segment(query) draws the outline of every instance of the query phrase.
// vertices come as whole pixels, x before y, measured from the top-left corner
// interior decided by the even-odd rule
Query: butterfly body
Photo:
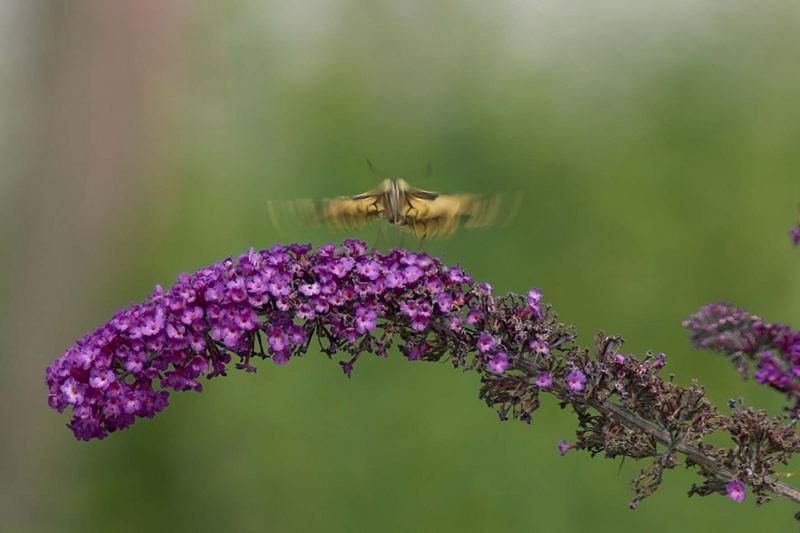
[[[306,204],[312,210],[314,222],[325,223],[334,228],[347,229],[357,228],[376,220],[382,220],[413,233],[421,240],[434,237],[451,235],[458,227],[462,219],[466,219],[466,227],[476,227],[488,225],[497,217],[500,205],[499,196],[486,197],[472,194],[445,194],[414,188],[402,179],[387,178],[375,189],[357,195],[332,198]]]

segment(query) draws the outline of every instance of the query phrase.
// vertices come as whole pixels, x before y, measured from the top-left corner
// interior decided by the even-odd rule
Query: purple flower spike
[[[137,418],[153,416],[167,406],[170,391],[203,390],[199,379],[225,376],[232,360],[239,359],[232,367],[254,373],[253,358],[269,359],[280,366],[305,353],[313,336],[318,336],[322,351],[331,356],[340,351],[349,355],[340,365],[349,378],[360,354],[370,352],[383,357],[398,337],[403,339],[400,349],[410,361],[453,355],[454,364],[463,366],[467,357],[494,353],[480,368],[501,376],[511,367],[506,352],[495,352],[502,343],[514,338],[510,328],[519,328],[519,339],[541,334],[531,322],[508,316],[504,323],[494,321],[492,334],[479,331],[498,308],[489,284],[477,284],[459,268],[447,267],[438,259],[400,249],[385,254],[367,251],[367,244],[347,240],[343,246],[326,245],[313,252],[308,245],[275,246],[269,250],[250,250],[237,259],[229,258],[191,274],[182,274],[168,291],[159,286],[145,301],[115,314],[112,320],[80,340],[47,369],[46,382],[49,388],[49,405],[60,412],[72,406],[70,427],[79,439],[104,438],[108,433],[131,426]],[[538,305],[542,294],[534,290],[528,297]],[[525,305],[516,299],[510,309]]]
[[[742,503],[745,499],[746,495],[746,487],[744,483],[738,480],[730,481],[726,486],[726,491],[729,498],[734,501],[738,503]]]
[[[275,246],[269,250],[250,250],[237,259],[229,258],[191,274],[182,274],[170,289],[157,288],[146,300],[121,311],[93,333],[80,339],[47,369],[46,381],[50,391],[48,404],[60,412],[72,407],[70,427],[78,439],[104,438],[108,433],[131,426],[139,417],[152,417],[167,406],[170,391],[202,390],[199,379],[225,375],[233,358],[240,359],[233,367],[252,373],[251,358],[268,358],[280,366],[307,351],[312,335],[318,335],[326,353],[349,352],[349,358],[340,365],[348,377],[360,353],[367,352],[385,355],[396,334],[404,339],[400,347],[410,360],[422,359],[430,348],[424,339],[434,329],[462,335],[465,324],[471,327],[481,321],[490,296],[458,268],[447,268],[438,259],[397,249],[387,254],[367,251],[367,244],[347,240],[343,246],[323,246],[313,254],[307,245]],[[492,366],[502,373],[509,364],[497,355]]]
[[[137,418],[153,416],[167,406],[170,391],[202,391],[201,379],[224,376],[234,359],[233,368],[255,373],[254,358],[269,359],[276,365],[284,365],[305,353],[315,334],[325,354],[348,353],[348,358],[339,363],[345,375],[350,377],[360,354],[367,352],[385,356],[397,337],[404,339],[399,347],[409,360],[437,360],[449,352],[456,366],[466,366],[468,356],[484,362],[472,367],[503,379],[512,362],[507,352],[498,349],[506,344],[517,353],[524,350],[523,340],[550,338],[540,307],[542,294],[537,288],[530,291],[526,299],[510,295],[504,300],[493,297],[490,284],[477,284],[459,268],[445,266],[437,259],[399,249],[385,254],[367,251],[366,244],[347,240],[343,246],[326,245],[313,252],[308,245],[275,246],[263,251],[250,250],[236,259],[229,258],[191,274],[182,274],[168,291],[159,286],[145,301],[116,313],[112,320],[78,341],[47,369],[48,404],[60,412],[72,407],[70,427],[78,439],[104,438],[108,433],[131,426]],[[529,347],[545,356],[551,351],[545,340],[534,340]],[[550,388],[554,379],[548,371],[540,373],[539,388]],[[573,375],[570,384],[581,381]]]
[[[800,228],[796,227],[792,227],[789,232],[792,243],[794,246],[800,245]]]
[[[586,382],[586,375],[582,371],[578,370],[573,370],[567,375],[566,380],[568,386],[570,390],[578,392],[583,390]]]
[[[800,415],[800,333],[785,325],[767,323],[758,317],[724,302],[705,306],[688,318],[683,324],[690,332],[690,339],[696,347],[710,350],[726,355],[744,376],[748,373],[747,364],[748,360],[755,364],[754,377],[758,382],[769,386],[787,395],[792,402],[787,408]]]

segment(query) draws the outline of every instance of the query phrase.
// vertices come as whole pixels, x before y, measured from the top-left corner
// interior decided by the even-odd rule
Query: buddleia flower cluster
[[[315,337],[324,354],[344,356],[338,363],[349,378],[358,359],[366,353],[384,356],[394,343],[409,361],[437,358],[449,351],[458,365],[467,365],[467,357],[473,356],[469,366],[502,374],[520,349],[547,351],[550,339],[536,325],[542,315],[539,290],[532,290],[517,319],[526,326],[517,333],[526,338],[508,339],[499,332],[492,332],[487,320],[495,306],[490,285],[477,284],[458,267],[447,267],[428,255],[396,250],[387,254],[368,252],[363,242],[347,241],[340,248],[329,244],[312,253],[310,245],[277,246],[263,251],[250,250],[237,259],[229,258],[192,274],[183,274],[168,291],[158,286],[146,300],[119,312],[107,323],[81,339],[47,369],[50,406],[60,411],[72,407],[72,419],[69,425],[77,438],[85,440],[104,438],[109,433],[130,426],[137,418],[153,416],[167,406],[170,391],[202,391],[202,379],[225,375],[235,359],[234,368],[254,372],[253,359],[268,359],[280,366],[306,352]]]
[[[800,418],[800,333],[786,325],[768,323],[758,316],[725,302],[705,306],[689,317],[683,324],[689,331],[691,340],[697,348],[709,350],[726,355],[745,379],[752,373],[755,380],[787,396],[787,409],[793,418]],[[790,228],[789,233],[793,245],[800,245],[800,216],[796,225]]]
[[[683,324],[690,332],[690,339],[697,348],[706,349],[726,355],[745,378],[750,374],[749,366],[754,366],[753,376],[757,381],[785,394],[789,402],[788,408],[795,417],[800,413],[800,333],[785,325],[768,323],[758,316],[724,302],[705,306],[689,317]]]
[[[496,410],[502,420],[515,419],[531,424],[542,394],[550,394],[577,415],[578,425],[574,443],[559,442],[558,451],[582,450],[612,458],[629,458],[646,462],[633,484],[632,508],[658,488],[666,471],[682,464],[695,468],[702,480],[688,492],[696,495],[722,494],[741,502],[748,490],[762,503],[774,494],[800,502],[800,492],[775,479],[775,467],[800,449],[800,440],[783,417],[769,417],[764,412],[739,406],[726,416],[716,409],[696,382],[685,388],[659,375],[667,361],[664,353],[646,353],[643,358],[622,351],[622,339],[599,333],[591,350],[578,346],[575,329],[559,320],[539,289],[496,296],[490,285],[476,282],[458,266],[448,266],[430,255],[398,249],[387,252],[369,251],[363,242],[348,240],[340,246],[326,245],[313,250],[309,245],[278,246],[229,258],[191,274],[182,274],[169,290],[158,286],[145,301],[117,312],[110,321],[70,346],[46,371],[50,407],[62,412],[70,409],[69,427],[80,440],[98,439],[166,409],[172,391],[201,391],[204,380],[226,375],[232,368],[254,373],[261,359],[283,366],[306,353],[313,342],[322,354],[337,360],[345,376],[351,377],[359,359],[369,353],[382,357],[396,349],[409,361],[450,361],[455,368],[477,372],[481,378],[480,398]],[[736,447],[723,449],[706,441],[711,433],[727,432]]]

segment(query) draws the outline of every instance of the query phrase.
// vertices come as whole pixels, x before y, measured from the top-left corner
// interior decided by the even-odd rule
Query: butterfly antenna
[[[369,169],[372,174],[380,178],[385,178],[389,175],[381,169],[376,166],[371,160],[367,158],[366,161]]]

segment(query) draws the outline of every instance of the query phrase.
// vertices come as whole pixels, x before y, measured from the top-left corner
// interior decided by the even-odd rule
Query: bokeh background
[[[0,530],[12,532],[93,531],[706,531],[792,531],[795,506],[779,501],[762,508],[717,497],[686,499],[694,474],[677,469],[637,511],[628,511],[629,481],[640,466],[556,452],[556,441],[573,436],[575,417],[547,400],[531,425],[503,423],[477,398],[478,376],[453,371],[448,365],[410,364],[398,356],[361,360],[351,381],[316,351],[279,369],[263,362],[257,375],[238,373],[208,383],[203,394],[175,393],[166,412],[100,442],[78,443],[47,404],[43,369],[71,343],[159,284],[250,247],[293,241],[321,243],[355,236],[374,242],[376,227],[351,235],[269,223],[267,202],[362,192],[380,180],[366,169],[365,158],[421,187],[435,190],[523,194],[524,205],[509,227],[467,232],[426,247],[502,292],[540,286],[566,322],[575,322],[586,344],[598,328],[627,338],[627,349],[664,351],[678,382],[701,381],[717,406],[736,395],[778,414],[783,399],[752,382],[744,383],[721,357],[692,350],[679,323],[700,305],[725,298],[775,321],[796,322],[800,314],[800,251],[791,248],[787,234],[800,198],[800,32],[800,5],[789,0],[577,1],[358,2],[353,0],[250,2],[5,0],[0,6],[0,138],[3,166],[0,176]]]

